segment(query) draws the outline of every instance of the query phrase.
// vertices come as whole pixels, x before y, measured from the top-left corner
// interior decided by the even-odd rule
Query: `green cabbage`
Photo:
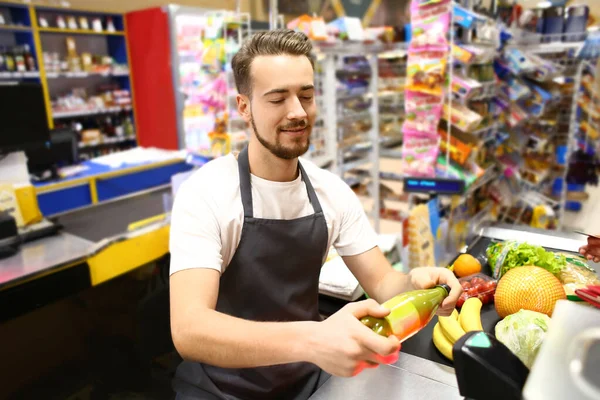
[[[547,270],[557,277],[559,276],[562,270],[567,264],[565,255],[557,254],[546,250],[542,247],[529,244],[512,241],[496,243],[489,246],[486,252],[489,264],[494,274],[501,262],[501,270],[498,277],[502,276],[510,269],[517,267],[534,265],[543,268]],[[500,258],[505,255],[503,260]]]
[[[498,323],[495,328],[495,335],[497,339],[505,345],[529,368],[531,368],[546,334],[551,319],[545,314],[522,309],[518,312],[508,316]]]

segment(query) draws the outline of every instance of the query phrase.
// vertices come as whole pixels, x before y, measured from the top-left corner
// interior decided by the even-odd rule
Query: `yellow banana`
[[[448,359],[453,360],[452,349],[453,345],[448,340],[444,334],[440,325],[439,322],[434,326],[433,335],[433,342],[436,348]]]
[[[444,334],[449,341],[453,344],[465,334],[465,332],[458,321],[458,313],[455,309],[450,317],[443,317],[441,316],[438,318],[440,326]]]
[[[476,331],[483,331],[480,312],[481,311],[482,303],[477,297],[471,297],[465,301],[462,307],[461,312],[459,316],[459,322],[461,326],[465,332]]]

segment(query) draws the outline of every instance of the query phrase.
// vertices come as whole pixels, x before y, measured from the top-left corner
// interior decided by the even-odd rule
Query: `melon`
[[[542,268],[534,266],[524,266],[510,269],[498,282],[494,300],[496,309],[500,317],[504,318],[509,315],[516,313],[522,309],[543,313],[551,317],[557,300],[566,299],[566,294],[562,284],[553,274]]]

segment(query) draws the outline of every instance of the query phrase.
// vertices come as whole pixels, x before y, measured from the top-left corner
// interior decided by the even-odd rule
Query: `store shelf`
[[[71,29],[49,28],[39,28],[40,33],[70,34],[89,35],[112,36],[124,36],[126,32],[120,31],[111,32],[105,31],[100,32],[92,30]]]
[[[27,72],[0,72],[0,80],[7,79],[20,79],[37,78],[41,77],[39,71],[29,71]]]
[[[94,76],[113,77],[129,77],[129,71],[125,71],[123,72],[59,72],[61,73],[53,72],[47,72],[46,75],[47,79],[70,78],[86,78]]]
[[[347,162],[341,167],[342,173],[345,173],[350,171],[363,165],[370,163],[371,161],[368,156],[364,158],[360,158],[352,161]]]
[[[0,25],[0,32],[32,32],[32,28],[30,27],[15,25]]]
[[[129,106],[124,107],[112,107],[100,109],[85,110],[77,111],[53,112],[53,118],[55,119],[74,118],[72,117],[90,116],[104,114],[117,113],[123,111],[131,111],[133,107]]]

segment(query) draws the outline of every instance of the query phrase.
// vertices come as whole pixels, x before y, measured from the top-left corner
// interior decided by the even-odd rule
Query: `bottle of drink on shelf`
[[[4,72],[7,70],[5,58],[5,51],[3,47],[0,47],[0,72]]]
[[[439,307],[450,292],[449,286],[442,284],[430,289],[418,290],[403,293],[394,297],[381,305],[391,311],[385,318],[376,318],[369,316],[362,318],[361,322],[370,328],[376,333],[385,336],[395,335],[401,342],[409,338],[418,332],[430,322]]]
[[[24,54],[21,46],[18,47],[15,47],[13,50],[15,61],[16,66],[16,70],[19,72],[24,72],[27,70],[26,67]]]
[[[28,46],[27,44],[23,46],[24,51],[25,63],[28,71],[36,71],[36,63],[34,58],[30,50],[29,44]]]
[[[7,71],[12,72],[16,71],[16,68],[15,59],[11,51],[7,48],[7,49],[4,54],[4,57]]]

